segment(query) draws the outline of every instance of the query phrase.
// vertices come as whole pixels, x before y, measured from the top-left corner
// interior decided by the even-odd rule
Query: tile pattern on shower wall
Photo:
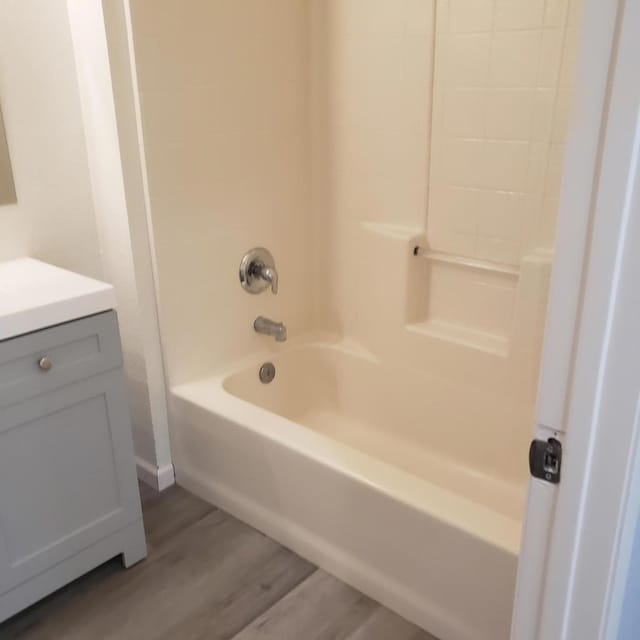
[[[440,0],[437,9],[431,175],[428,221],[428,238],[432,250],[514,265],[536,248],[553,249],[565,139],[576,57],[580,0]]]

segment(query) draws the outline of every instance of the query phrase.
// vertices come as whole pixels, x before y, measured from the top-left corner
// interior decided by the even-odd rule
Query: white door
[[[632,318],[640,293],[640,203],[635,189],[640,187],[638,170],[640,89],[638,78],[640,3],[636,0],[586,0],[575,115],[570,130],[543,357],[534,438],[545,440],[554,436],[564,444],[560,484],[531,478],[524,528],[511,640],[585,640],[616,637],[613,619],[619,599],[621,533],[631,469],[635,461],[632,444],[638,424],[636,410],[640,388],[640,345],[637,328],[640,318]]]

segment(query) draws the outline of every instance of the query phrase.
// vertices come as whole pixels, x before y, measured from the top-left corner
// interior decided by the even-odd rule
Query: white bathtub
[[[464,421],[470,410],[445,388],[433,389],[423,375],[403,369],[393,370],[347,344],[301,343],[239,365],[222,374],[172,389],[173,433],[172,444],[178,482],[259,529],[444,640],[507,640],[517,565],[523,495],[523,485],[491,474],[491,445],[456,428],[457,420]],[[276,365],[276,380],[262,385],[257,372],[266,358]],[[474,408],[478,422],[492,419],[490,402],[483,408]]]

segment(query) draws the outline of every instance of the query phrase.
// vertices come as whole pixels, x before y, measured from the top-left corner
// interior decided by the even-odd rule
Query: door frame
[[[640,87],[634,74],[640,54],[640,3],[636,0],[585,0],[575,114],[570,126],[547,322],[534,438],[560,438],[564,447],[563,476],[559,486],[531,479],[529,491],[513,617],[512,640],[565,640],[616,637],[633,530],[640,507],[637,443],[640,435],[638,408],[640,376],[633,323],[627,320],[639,301],[632,275],[640,280],[640,264],[632,245],[640,246],[640,176],[638,172]]]

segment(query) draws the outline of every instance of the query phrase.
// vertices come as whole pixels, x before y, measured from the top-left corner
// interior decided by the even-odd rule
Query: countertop
[[[115,308],[115,294],[111,285],[74,273],[32,258],[21,258],[0,263],[0,340],[3,340],[65,322]]]

